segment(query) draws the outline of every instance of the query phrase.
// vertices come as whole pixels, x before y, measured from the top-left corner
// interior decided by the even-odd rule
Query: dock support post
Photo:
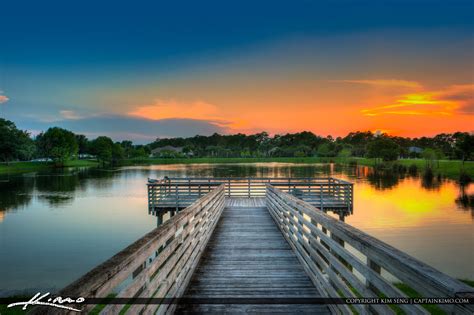
[[[345,214],[341,211],[339,211],[338,215],[339,213],[339,220],[343,222],[345,221]]]
[[[157,226],[160,226],[163,222],[163,214],[160,210],[158,213],[157,211]]]
[[[250,190],[251,182],[250,178],[248,178],[248,198],[250,198],[251,194]]]

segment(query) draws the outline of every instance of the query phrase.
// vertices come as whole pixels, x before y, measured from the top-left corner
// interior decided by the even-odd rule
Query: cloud
[[[229,120],[228,118],[224,118],[218,107],[212,104],[203,101],[185,102],[177,101],[173,99],[167,100],[158,99],[151,105],[139,106],[127,113],[128,116],[153,120],[174,119],[186,119],[207,121],[228,131],[233,130],[241,130],[249,127],[249,123],[247,121],[240,119]]]
[[[455,114],[474,115],[474,84],[465,84],[463,85],[453,85],[440,90],[430,91],[424,91],[416,93],[406,94],[400,96],[392,104],[365,109],[360,112],[367,116],[392,115],[451,115]]]
[[[128,115],[138,117],[155,120],[162,119],[180,118],[193,119],[219,119],[218,114],[218,108],[215,106],[206,102],[198,101],[187,103],[179,102],[175,100],[166,100],[158,99],[151,105],[140,106],[128,113]]]
[[[453,101],[457,103],[457,113],[462,114],[474,115],[474,84],[466,84],[462,85],[454,85],[445,90],[438,93],[438,97],[449,101]]]
[[[391,87],[417,88],[415,89],[417,89],[422,87],[423,86],[419,83],[415,81],[411,81],[394,79],[377,79],[373,80],[341,80],[331,81],[334,82],[347,83],[362,84],[374,86]]]
[[[60,113],[61,117],[65,119],[71,120],[75,120],[83,118],[83,117],[76,113],[75,111],[71,110],[61,110]]]
[[[0,104],[4,103],[10,100],[9,99],[8,97],[4,95],[0,95]]]

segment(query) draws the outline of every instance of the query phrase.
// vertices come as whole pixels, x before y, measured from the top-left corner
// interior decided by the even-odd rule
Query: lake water
[[[157,219],[147,213],[146,182],[148,177],[179,176],[291,177],[330,175],[354,182],[354,214],[346,218],[346,222],[398,248],[454,277],[474,279],[474,185],[461,187],[452,181],[435,179],[431,181],[399,174],[376,174],[368,167],[345,167],[326,164],[304,164],[259,163],[230,165],[226,164],[168,165],[129,167],[112,170],[89,169],[46,172],[0,177],[0,296],[28,291],[60,289],[156,227]]]

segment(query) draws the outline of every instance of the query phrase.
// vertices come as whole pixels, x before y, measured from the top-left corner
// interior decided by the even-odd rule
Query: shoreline
[[[0,175],[6,175],[17,174],[47,170],[66,168],[96,167],[100,164],[96,161],[88,160],[72,160],[70,161],[66,161],[63,166],[59,167],[55,166],[53,162],[11,162],[7,164],[5,163],[0,164]]]
[[[321,157],[274,157],[270,158],[148,158],[126,159],[121,161],[120,166],[158,165],[181,164],[235,164],[258,163],[282,163],[305,164],[317,164],[332,163],[344,165],[360,165],[374,167],[376,164],[374,159],[363,158]],[[56,167],[52,162],[13,162],[8,164],[0,164],[0,175],[16,174],[51,169]],[[458,160],[442,160],[433,162],[434,165],[433,170],[435,176],[440,175],[451,179],[458,180],[461,174],[462,161]],[[426,169],[426,161],[422,159],[403,159],[395,161],[378,163],[388,167],[396,164],[408,167],[415,164],[420,173]],[[74,160],[66,162],[63,168],[95,167],[99,166],[99,162],[90,160]],[[474,161],[466,161],[464,164],[464,172],[472,178],[474,177]]]

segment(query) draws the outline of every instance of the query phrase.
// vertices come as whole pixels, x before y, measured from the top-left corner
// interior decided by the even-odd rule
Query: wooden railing
[[[102,298],[108,296],[128,298],[174,298],[180,297],[184,292],[202,253],[224,208],[224,186],[221,185],[176,215],[166,222],[79,279],[61,291],[60,296],[95,298]],[[139,304],[109,304],[102,310],[100,314],[118,314],[124,307],[128,307],[127,314],[154,313],[160,314],[168,312],[172,313],[172,309],[175,304]],[[83,309],[84,313],[91,310],[95,305],[86,304]]]
[[[294,250],[312,281],[326,297],[364,298],[389,297],[407,297],[394,282],[402,283],[419,293],[423,297],[433,297],[450,298],[472,296],[474,290],[463,283],[444,274],[391,246],[345,223],[335,219],[305,202],[270,185],[267,185],[267,207],[285,237]],[[368,313],[389,314],[394,313],[395,306],[383,305],[366,305],[359,304],[351,306],[362,315]],[[436,306],[450,314],[474,314],[474,305],[463,304],[439,304]],[[427,310],[421,306],[400,304],[396,306],[407,314],[427,314]],[[351,314],[352,310],[346,305],[333,305],[334,311]]]
[[[266,193],[266,185],[271,184],[276,187],[314,205],[323,210],[342,209],[350,213],[352,212],[353,200],[353,183],[330,177],[318,178],[277,178],[273,177],[253,178],[217,178],[197,177],[195,178],[167,178],[163,180],[148,183],[148,191],[149,209],[154,212],[157,207],[182,207],[187,206],[203,195],[210,191],[217,185],[225,184],[225,193],[227,197],[243,197],[247,198],[256,197],[265,197]]]

